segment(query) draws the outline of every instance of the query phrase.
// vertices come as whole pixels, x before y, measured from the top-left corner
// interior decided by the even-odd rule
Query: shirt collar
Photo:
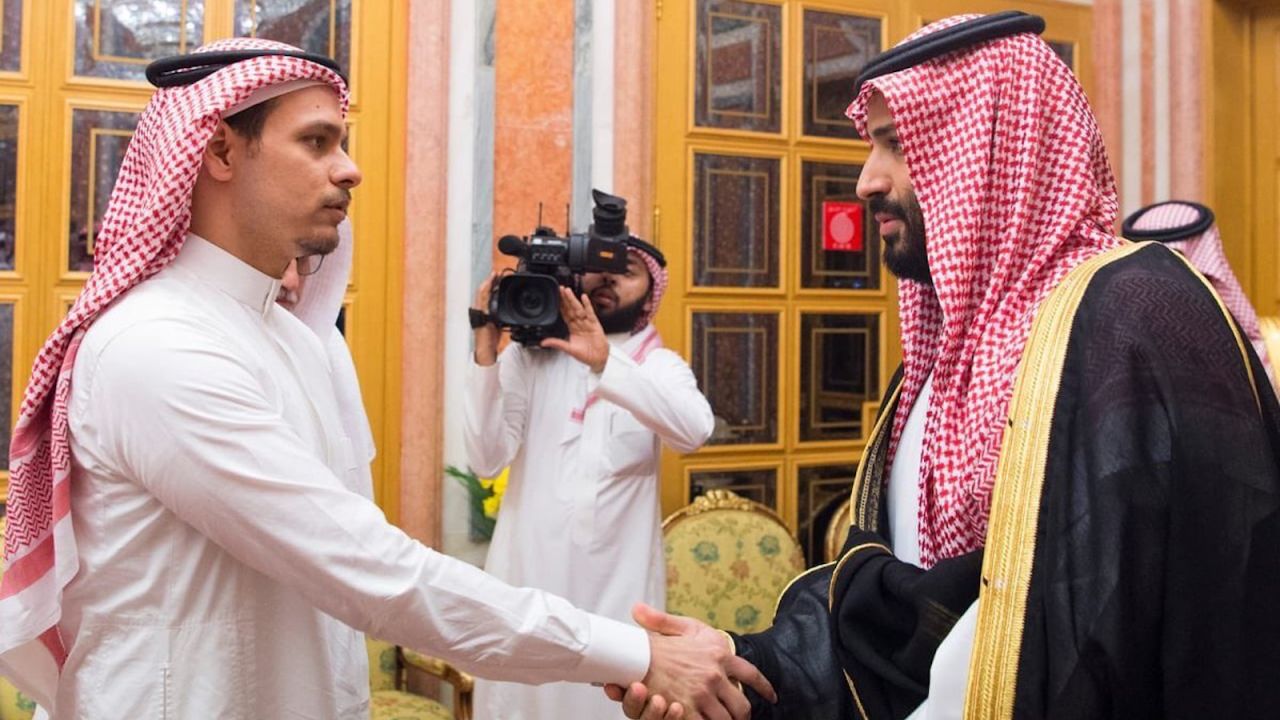
[[[274,305],[280,288],[281,280],[264,274],[225,250],[195,234],[188,233],[185,241],[174,262],[175,266],[181,267],[194,274],[204,282],[223,292],[260,315],[264,318]]]

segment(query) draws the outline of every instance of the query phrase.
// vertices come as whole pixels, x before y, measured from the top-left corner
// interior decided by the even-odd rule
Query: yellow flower
[[[500,497],[505,493],[507,487],[509,476],[509,467],[503,469],[499,475],[491,479],[493,489],[496,495]]]
[[[501,500],[505,493],[509,477],[509,467],[503,469],[498,476],[491,478],[480,478],[481,485],[493,492],[490,496],[483,499],[482,504],[485,515],[491,518],[496,518],[501,505]]]
[[[484,513],[486,517],[493,518],[497,516],[501,498],[495,495],[483,499],[482,504]]]

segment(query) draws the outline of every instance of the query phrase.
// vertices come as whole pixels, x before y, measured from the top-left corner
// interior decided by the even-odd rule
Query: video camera
[[[519,258],[516,270],[502,277],[490,298],[489,315],[498,326],[510,330],[512,339],[526,346],[537,347],[546,337],[566,338],[569,331],[560,314],[560,286],[571,288],[576,296],[581,295],[580,275],[589,272],[625,272],[628,263],[626,240],[631,236],[626,223],[626,203],[624,199],[593,189],[593,222],[587,232],[557,237],[551,228],[540,226],[527,239],[508,234],[499,239],[498,248],[504,254]]]

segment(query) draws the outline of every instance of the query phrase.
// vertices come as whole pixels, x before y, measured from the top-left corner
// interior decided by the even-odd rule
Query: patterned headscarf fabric
[[[348,102],[347,86],[339,75],[317,64],[299,58],[275,55],[259,57],[232,64],[193,84],[157,90],[141,116],[126,153],[95,244],[95,269],[66,317],[47,340],[36,358],[13,434],[10,453],[11,472],[4,554],[7,567],[0,590],[0,670],[17,676],[43,662],[44,667],[25,674],[47,688],[67,656],[55,624],[60,620],[62,591],[79,569],[70,513],[68,409],[73,364],[85,330],[113,300],[172,262],[186,235],[191,217],[191,196],[202,162],[202,155],[223,114],[261,88],[300,79],[319,80],[335,88],[345,116]],[[236,39],[214,42],[196,52],[256,49],[298,50],[288,45],[258,39]],[[33,661],[32,642],[38,639],[47,655]]]
[[[644,311],[638,319],[632,332],[637,333],[644,329],[651,322],[658,310],[661,299],[665,292],[669,282],[668,271],[650,254],[634,247],[629,247],[627,252],[640,258],[648,270],[651,280],[651,286],[650,295]]]
[[[1087,258],[1123,242],[1111,233],[1118,213],[1115,186],[1096,121],[1072,72],[1038,36],[1024,33],[978,44],[866,82],[847,112],[862,137],[868,138],[867,105],[874,92],[884,96],[893,119],[924,219],[928,260],[933,285],[903,279],[898,288],[905,376],[889,445],[892,458],[911,408],[931,372],[932,382],[921,461],[918,525],[922,561],[925,567],[983,546],[990,511],[991,493],[1016,370],[1038,306],[1068,272]],[[908,41],[977,16],[967,15],[936,22],[914,34]]]
[[[1216,223],[1200,235],[1165,243],[1170,248],[1181,252],[1197,270],[1207,278],[1238,322],[1254,347],[1274,386],[1275,379],[1256,313],[1230,266],[1224,252]],[[1133,224],[1134,230],[1165,230],[1189,225],[1200,219],[1200,211],[1194,206],[1176,202],[1165,202],[1143,210]]]

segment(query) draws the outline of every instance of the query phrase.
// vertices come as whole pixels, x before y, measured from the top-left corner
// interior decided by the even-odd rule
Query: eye
[[[318,150],[323,148],[326,142],[324,136],[316,134],[317,135],[309,135],[304,137],[303,140],[304,144],[313,149]]]

